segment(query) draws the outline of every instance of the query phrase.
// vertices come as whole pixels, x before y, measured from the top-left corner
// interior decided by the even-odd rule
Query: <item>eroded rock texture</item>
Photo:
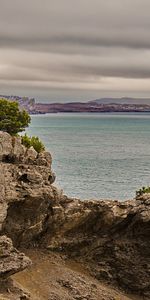
[[[61,202],[61,209],[59,213],[57,207],[57,213],[54,212],[55,220],[54,224],[58,224],[55,230],[55,234],[51,235],[50,229],[42,239],[49,248],[64,252],[73,258],[76,258],[82,262],[84,261],[90,270],[91,274],[100,280],[104,280],[111,284],[120,286],[127,291],[131,290],[132,292],[142,294],[150,298],[150,197],[146,200],[136,200],[128,201],[123,203],[115,201],[90,201],[66,200]]]
[[[127,291],[140,294],[150,299],[150,195],[134,200],[124,202],[112,201],[82,201],[75,199],[71,199],[63,195],[62,191],[53,186],[55,176],[51,169],[52,160],[50,154],[46,152],[39,154],[32,148],[28,149],[21,145],[20,138],[12,138],[6,133],[0,133],[0,234],[5,234],[12,239],[15,247],[43,247],[53,251],[57,251],[84,263],[90,271],[91,274],[98,279],[120,287]]]
[[[11,275],[18,272],[23,270],[28,266],[32,263],[31,262],[30,259],[26,257],[23,253],[21,253],[16,249],[13,246],[11,239],[10,239],[5,236],[0,236],[0,279],[4,280],[5,279],[6,279]]]
[[[21,289],[15,286],[11,280],[8,277],[23,270],[29,266],[31,265],[31,260],[22,253],[17,250],[13,246],[11,239],[6,237],[7,236],[0,236],[0,293],[5,293],[7,294],[9,290],[9,295],[10,297],[5,298],[8,299],[24,299],[28,299],[30,298],[28,294],[27,294]],[[6,299],[4,298],[3,298],[0,294],[0,299]]]
[[[51,185],[55,179],[55,175],[51,170],[51,155],[47,152],[43,152],[39,154],[31,147],[30,149],[26,149],[21,143],[20,138],[12,138],[6,133],[0,133],[0,150],[1,148],[0,156],[1,160],[0,165],[0,187],[1,191],[0,206],[1,210],[0,217],[0,224],[2,232],[7,233],[8,236],[12,238],[15,245],[23,245],[27,246],[28,242],[32,241],[47,229],[47,221],[52,210],[52,206],[57,200],[61,198],[61,192]]]

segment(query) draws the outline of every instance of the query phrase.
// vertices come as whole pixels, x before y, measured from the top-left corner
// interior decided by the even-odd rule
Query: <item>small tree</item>
[[[34,149],[39,153],[45,150],[45,146],[44,145],[40,140],[39,138],[35,136],[31,137],[27,136],[27,135],[26,133],[23,137],[22,135],[22,143],[25,147],[30,148],[32,145]]]
[[[4,99],[0,99],[0,130],[7,132],[12,135],[14,135],[18,133],[19,132],[24,131],[26,127],[28,127],[29,124],[31,119],[28,113],[24,110],[19,110],[19,107],[18,102],[12,102]]]

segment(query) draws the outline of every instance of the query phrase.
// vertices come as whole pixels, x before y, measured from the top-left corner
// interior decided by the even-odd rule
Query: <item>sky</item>
[[[86,101],[103,97],[121,97],[125,96],[140,97],[150,97],[150,0],[29,0],[0,0],[0,94],[25,96],[34,97],[38,100],[47,102]]]

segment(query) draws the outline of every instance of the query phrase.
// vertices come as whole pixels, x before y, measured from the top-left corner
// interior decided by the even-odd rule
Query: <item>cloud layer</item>
[[[77,0],[76,2],[72,0],[43,0],[32,0],[28,1],[18,0],[0,0],[0,93],[25,95],[34,96],[39,99],[54,101],[88,100],[92,98],[106,96],[150,96],[150,41],[149,37],[150,27],[150,20],[149,16],[150,6],[150,0],[113,0],[109,1],[99,0]]]

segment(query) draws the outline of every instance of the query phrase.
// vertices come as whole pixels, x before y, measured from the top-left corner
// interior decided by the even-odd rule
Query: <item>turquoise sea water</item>
[[[64,113],[61,114],[34,115],[30,126],[26,132],[30,135],[38,135],[46,145],[46,147],[51,153],[53,157],[53,169],[57,176],[56,185],[61,186],[67,195],[87,199],[100,199],[104,198],[111,199],[118,199],[123,200],[135,197],[135,191],[144,185],[150,185],[150,114],[104,114],[72,114]]]

